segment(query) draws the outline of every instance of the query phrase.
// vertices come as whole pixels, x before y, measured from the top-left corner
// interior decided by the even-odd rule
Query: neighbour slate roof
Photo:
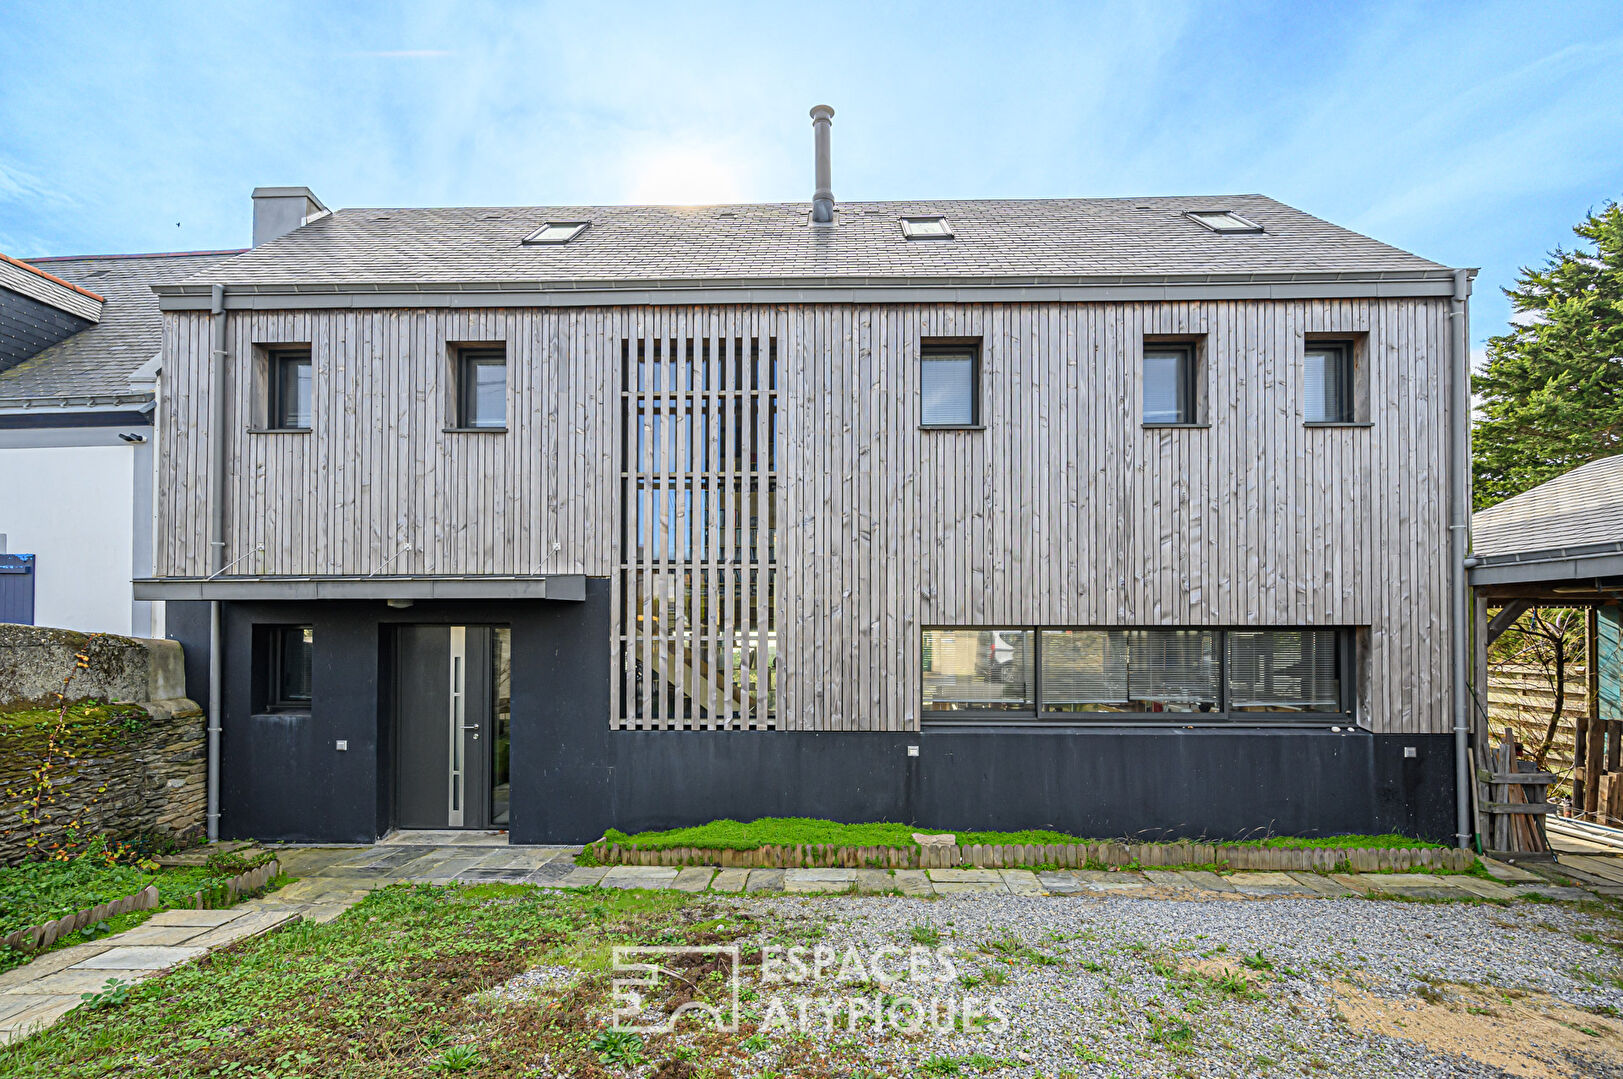
[[[163,321],[152,285],[180,281],[206,269],[234,252],[193,253],[94,257],[32,260],[39,270],[104,298],[100,321],[0,373],[0,402],[27,399],[102,396],[129,393],[130,375],[160,351]]]
[[[507,282],[638,284],[740,280],[863,281],[1091,279],[1376,274],[1441,277],[1444,267],[1256,194],[1186,197],[840,203],[835,228],[811,228],[808,203],[705,206],[593,206],[340,210],[231,259],[187,284],[245,286],[427,285]],[[1187,210],[1231,209],[1265,228],[1260,234],[1218,234],[1184,216]],[[950,240],[906,240],[899,217],[945,214],[956,238]],[[591,227],[569,243],[525,245],[522,239],[547,221],[589,221]]]
[[[1594,461],[1473,515],[1473,551],[1481,557],[1490,558],[1574,548],[1623,544],[1623,454]]]

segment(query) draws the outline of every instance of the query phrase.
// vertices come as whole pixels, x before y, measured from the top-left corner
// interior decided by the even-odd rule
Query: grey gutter
[[[585,576],[581,574],[550,574],[526,576],[380,576],[342,575],[280,576],[225,576],[201,578],[138,578],[133,581],[135,598],[147,600],[206,600],[216,602],[232,600],[299,600],[364,599],[368,600],[505,599],[540,599],[582,602],[585,597]]]
[[[1608,544],[1480,560],[1469,571],[1470,584],[1474,587],[1508,584],[1569,581],[1597,578],[1623,577],[1623,544]]]
[[[556,307],[725,303],[1082,302],[1230,299],[1392,298],[1453,296],[1453,280],[1440,271],[1384,271],[1361,273],[1246,274],[1059,277],[666,279],[613,281],[423,282],[356,284],[233,284],[226,306],[234,310],[407,307]],[[208,294],[200,285],[154,285],[161,311],[208,310]]]
[[[96,412],[129,411],[130,406],[150,406],[154,400],[153,393],[119,393],[86,395],[8,398],[0,395],[0,414],[38,413],[48,411]]]

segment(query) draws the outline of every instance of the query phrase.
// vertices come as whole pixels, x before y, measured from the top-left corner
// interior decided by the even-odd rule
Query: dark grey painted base
[[[1302,835],[1390,831],[1450,841],[1453,809],[1452,742],[1448,736],[1378,736],[1348,729],[1098,728],[931,730],[921,733],[615,732],[608,729],[609,641],[608,583],[593,579],[584,602],[419,603],[401,611],[376,602],[226,604],[226,701],[222,755],[222,836],[289,840],[370,841],[394,823],[387,658],[381,651],[380,623],[504,623],[512,626],[512,841],[521,843],[590,841],[612,826],[627,831],[692,824],[722,817],[815,816],[851,821],[897,820],[935,828],[1050,828],[1090,836],[1238,838],[1264,831]],[[314,706],[308,717],[251,716],[251,625],[307,623],[315,625]],[[171,602],[170,634],[188,646],[188,682],[201,673],[206,687],[207,605]]]

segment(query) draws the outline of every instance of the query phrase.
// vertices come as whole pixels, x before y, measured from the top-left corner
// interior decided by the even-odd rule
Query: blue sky
[[[1623,193],[1623,3],[1545,4],[835,4],[69,4],[24,2],[0,7],[0,250],[15,256],[238,247],[248,243],[253,186],[307,183],[331,206],[763,201],[810,199],[810,104],[834,105],[834,192],[841,199],[1263,193],[1444,263],[1480,267],[1473,336],[1502,332],[1509,309],[1496,290],[1558,242],[1585,212]]]

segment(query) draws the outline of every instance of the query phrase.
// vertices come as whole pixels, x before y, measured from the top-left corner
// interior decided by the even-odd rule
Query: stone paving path
[[[1585,889],[1558,885],[1509,866],[1500,867],[1499,880],[1414,873],[1321,875],[1304,872],[1234,872],[1154,870],[1128,871],[981,869],[879,870],[875,869],[742,869],[609,866],[575,867],[551,882],[558,886],[669,889],[692,892],[767,892],[797,894],[860,893],[898,893],[919,897],[983,893],[1030,895],[1125,895],[1145,898],[1244,899],[1280,896],[1334,898],[1375,893],[1417,898],[1460,899],[1512,899],[1531,894],[1553,899],[1587,899]]]
[[[921,897],[984,893],[1027,895],[1119,895],[1146,898],[1241,900],[1282,896],[1331,898],[1376,893],[1413,897],[1511,899],[1532,894],[1554,899],[1587,899],[1585,889],[1559,885],[1516,867],[1485,860],[1494,879],[1423,874],[1318,874],[1294,872],[1123,871],[986,869],[879,870],[875,869],[746,869],[711,867],[583,867],[573,864],[578,847],[508,847],[493,839],[440,842],[437,834],[402,833],[374,846],[279,848],[282,873],[301,879],[287,887],[222,911],[173,910],[161,912],[134,929],[98,941],[56,950],[0,976],[0,1045],[50,1025],[114,976],[131,985],[225,945],[269,931],[296,919],[329,922],[377,887],[399,882],[446,883],[517,883],[564,888],[591,887],[673,889],[686,892],[819,894],[840,893],[893,893]]]

